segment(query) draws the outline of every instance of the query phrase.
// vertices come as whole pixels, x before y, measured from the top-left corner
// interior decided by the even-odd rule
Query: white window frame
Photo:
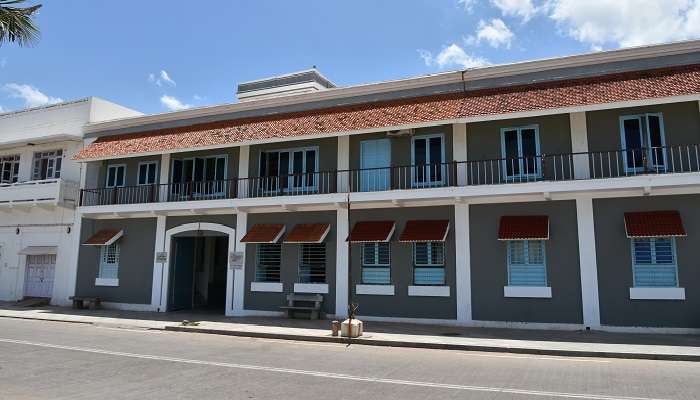
[[[159,173],[159,162],[154,160],[155,161],[143,161],[138,163],[137,174],[137,186],[147,186],[154,185],[158,183]],[[148,173],[151,168],[155,168],[154,178],[154,182],[140,182],[141,174],[141,170],[142,166],[146,168],[146,180],[148,180]]]
[[[391,282],[391,244],[388,242],[368,242],[366,243],[362,243],[362,263],[361,280],[363,285],[389,285]],[[389,273],[389,280],[385,282],[364,282],[364,268],[387,269]],[[387,263],[380,262],[380,246],[386,246],[389,259]],[[372,253],[373,262],[369,263],[366,263],[367,245],[372,245],[373,255]]]
[[[413,136],[411,139],[411,181],[413,187],[424,187],[441,186],[445,181],[445,175],[447,171],[446,167],[445,144],[445,135],[442,133],[436,133],[434,134],[428,134]],[[416,140],[426,140],[426,160],[429,160],[425,165],[428,169],[424,175],[427,178],[422,182],[417,182],[416,178],[416,169],[417,167],[415,153],[415,144]],[[429,142],[431,138],[441,138],[441,160],[439,164],[441,180],[431,180],[429,167],[434,164],[432,159],[430,159],[430,149]]]
[[[101,246],[100,251],[100,261],[97,280],[95,284],[98,286],[118,286],[119,278],[120,252],[121,251],[119,241],[106,246]],[[113,251],[116,262],[112,263],[106,262],[110,251]],[[106,270],[114,270],[116,274],[112,275],[106,274]]]
[[[656,113],[646,113],[630,115],[624,115],[619,117],[619,125],[622,149],[625,172],[643,172],[648,166],[653,169],[666,170],[668,160],[665,147],[666,145],[663,113],[658,112]],[[640,141],[643,148],[647,148],[647,165],[643,165],[639,167],[628,167],[628,151],[624,123],[626,120],[638,120],[640,125]],[[653,152],[650,146],[651,140],[651,135],[649,127],[649,116],[658,117],[660,126],[660,139],[663,150],[660,155],[663,160],[663,165],[653,165]]]
[[[282,257],[282,253],[281,244],[277,243],[258,243],[256,246],[256,266],[254,280],[255,282],[264,283],[277,283],[281,282],[281,273]],[[263,248],[268,246],[275,246],[279,254],[277,255],[278,259],[278,264],[276,265],[279,271],[278,280],[260,280],[258,274],[259,271],[262,264],[261,261],[261,255]],[[273,267],[275,264],[265,264],[266,267]]]
[[[446,284],[446,250],[445,242],[439,241],[435,241],[433,242],[417,242],[413,243],[413,263],[414,267],[413,274],[413,285],[418,286],[440,286]],[[443,282],[439,283],[417,283],[415,280],[415,273],[417,268],[428,268],[443,269]],[[421,245],[424,244],[428,246],[426,250],[428,263],[419,263],[417,259],[417,245]],[[432,260],[433,247],[438,244],[442,247],[442,259],[437,263],[433,263]]]
[[[10,184],[17,183],[19,179],[19,172],[21,156],[20,154],[8,154],[6,155],[0,155],[0,184]],[[4,180],[4,170],[6,165],[10,165],[10,177],[9,181]]]
[[[547,259],[546,250],[546,244],[544,240],[509,240],[507,243],[507,274],[508,286],[513,287],[548,287]],[[512,268],[514,265],[530,267],[541,267],[544,273],[543,280],[543,285],[517,285],[512,282],[511,277]],[[531,263],[529,259],[529,248],[532,242],[536,242],[541,246],[542,256],[542,263]],[[523,255],[525,259],[523,263],[513,264],[511,255],[512,251],[513,242],[523,243]]]
[[[33,156],[32,171],[32,180],[55,179],[60,179],[63,166],[63,159],[65,155],[65,151],[62,149],[55,149],[51,150],[34,152]],[[41,171],[40,166],[37,166],[37,161],[44,159],[48,160],[47,165],[46,178],[41,178]],[[60,168],[57,168],[59,158],[61,160],[61,164]],[[52,171],[51,175],[48,171]]]
[[[633,288],[678,288],[679,286],[678,263],[676,241],[675,237],[652,237],[650,238],[633,238],[630,240],[630,244],[632,264],[632,268]],[[675,284],[672,286],[638,286],[637,283],[636,268],[645,268],[646,267],[651,268],[656,267],[673,268],[675,277]],[[656,262],[656,250],[655,241],[658,239],[669,239],[671,243],[671,248],[673,260],[673,264],[660,264]],[[650,255],[651,263],[647,264],[636,264],[635,243],[638,240],[651,240],[650,249],[651,253]]]
[[[319,181],[320,177],[319,172],[319,167],[320,153],[319,146],[309,146],[307,147],[290,148],[280,149],[260,150],[258,160],[258,176],[262,179],[269,177],[282,177],[279,173],[280,169],[280,153],[288,153],[288,164],[287,183],[286,187],[280,187],[279,180],[273,189],[267,189],[267,185],[263,185],[265,193],[292,192],[297,190],[312,191],[318,190]],[[263,155],[271,153],[278,153],[277,159],[278,163],[278,175],[274,176],[262,176],[260,172],[261,162]],[[296,152],[302,152],[303,156],[302,163],[302,186],[294,186],[293,169],[293,154]],[[316,156],[314,166],[315,170],[313,180],[314,184],[310,186],[306,184],[307,165],[306,161],[307,151],[314,151]]]
[[[105,178],[105,188],[112,188],[125,187],[127,180],[127,164],[111,164],[107,166],[107,172]],[[123,181],[121,185],[117,185],[117,171],[119,168],[123,168]],[[109,182],[110,170],[115,169],[115,174],[114,185],[110,185]]]
[[[506,180],[517,180],[525,178],[542,178],[541,157],[539,124],[531,124],[529,125],[515,127],[501,128],[500,132],[502,161],[503,175]],[[535,174],[525,172],[525,166],[522,143],[522,130],[534,130],[535,134],[535,144],[536,148],[535,161]],[[518,161],[519,173],[508,175],[508,164],[506,148],[505,133],[509,131],[517,131]]]

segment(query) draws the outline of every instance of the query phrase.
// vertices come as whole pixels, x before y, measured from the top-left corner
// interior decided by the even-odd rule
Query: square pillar
[[[161,159],[159,165],[159,195],[159,201],[163,202],[167,201],[169,192],[170,192],[168,185],[170,182],[170,172],[171,156],[168,152],[167,154],[161,154]]]
[[[456,166],[457,170],[456,169],[457,185],[460,186],[467,186],[467,166],[465,162],[467,159],[467,128],[466,123],[457,123],[453,125],[453,160],[457,162]]]
[[[471,289],[470,241],[469,220],[469,204],[461,203],[455,204],[455,228],[456,280],[456,286],[457,320],[460,325],[468,325],[472,324]]]
[[[598,280],[596,252],[594,224],[593,199],[589,197],[576,198],[577,221],[579,248],[579,256],[583,320],[584,326],[588,328],[595,329],[600,327],[600,314]]]
[[[225,315],[229,316],[240,316],[244,315],[245,277],[245,260],[246,244],[241,242],[247,231],[247,221],[248,213],[238,211],[236,219],[236,235],[234,243],[229,243],[229,251],[242,252],[244,256],[243,264],[243,268],[237,269],[232,269],[227,266],[226,305]]]
[[[337,179],[337,193],[348,193],[350,176],[349,171],[350,166],[349,162],[350,156],[350,140],[349,136],[338,136],[337,159],[337,168],[338,172]]]
[[[238,176],[239,179],[238,186],[236,193],[238,198],[248,198],[248,189],[250,185],[248,181],[249,175],[249,168],[250,146],[239,146],[239,153]]]
[[[574,178],[577,179],[589,179],[590,177],[588,147],[586,112],[577,112],[575,113],[570,113],[570,123],[572,150],[573,153],[586,153],[584,154],[576,154],[573,156]]]
[[[348,296],[351,290],[349,280],[350,273],[349,270],[349,249],[347,240],[349,233],[349,224],[348,220],[349,214],[349,209],[341,207],[337,209],[336,232],[336,273],[335,296],[336,305],[335,310],[336,318],[346,318],[348,315]]]
[[[153,270],[152,287],[151,306],[153,310],[164,312],[166,311],[166,306],[162,303],[163,295],[163,287],[164,269],[168,267],[171,255],[169,253],[166,262],[158,262],[157,258],[158,252],[166,252],[170,253],[170,249],[165,249],[166,216],[162,215],[158,215],[156,218],[156,227],[155,250],[153,255],[154,265]]]

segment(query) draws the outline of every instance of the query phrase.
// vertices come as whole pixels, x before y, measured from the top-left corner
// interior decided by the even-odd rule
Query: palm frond
[[[35,42],[39,36],[39,30],[32,18],[35,12],[41,8],[42,4],[26,7],[18,7],[14,6],[25,2],[27,0],[0,0],[0,47],[4,41],[18,43],[20,46],[29,45]]]

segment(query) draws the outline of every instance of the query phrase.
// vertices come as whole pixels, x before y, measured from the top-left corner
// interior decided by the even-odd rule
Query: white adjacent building
[[[19,111],[0,114],[0,300],[11,301],[29,297],[50,298],[51,304],[67,304],[74,290],[75,280],[69,271],[76,258],[75,207],[79,200],[79,185],[82,166],[70,159],[83,147],[83,127],[89,123],[139,115],[141,113],[95,97]]]

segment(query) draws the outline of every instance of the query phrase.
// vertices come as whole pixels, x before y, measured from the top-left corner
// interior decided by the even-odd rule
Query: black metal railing
[[[641,175],[693,172],[700,172],[700,144],[559,154],[542,154],[533,156],[428,164],[334,171],[326,171],[237,179],[161,184],[81,190],[81,206],[88,206],[244,198],[256,198],[356,192],[371,192],[391,190],[421,189],[460,186],[510,184],[544,181],[555,181],[614,178]]]

